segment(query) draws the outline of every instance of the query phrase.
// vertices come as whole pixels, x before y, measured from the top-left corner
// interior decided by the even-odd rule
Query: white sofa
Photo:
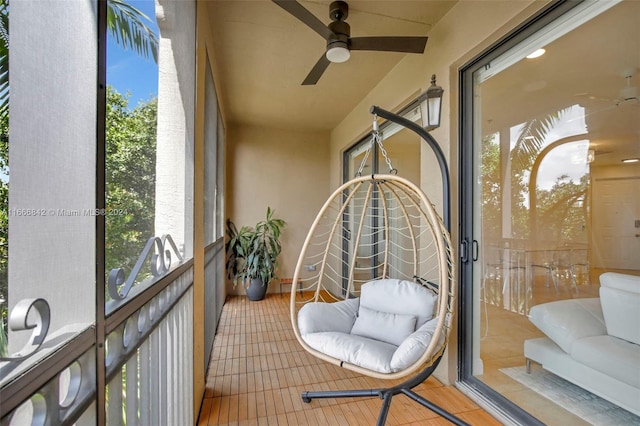
[[[543,368],[635,414],[640,416],[640,277],[608,272],[600,276],[600,298],[563,300],[533,306],[528,318],[547,336],[524,341],[524,353],[529,369],[531,360],[541,364]]]

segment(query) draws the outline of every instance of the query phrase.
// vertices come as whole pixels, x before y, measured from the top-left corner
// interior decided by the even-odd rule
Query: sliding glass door
[[[634,227],[640,213],[640,199],[629,195],[640,190],[640,165],[623,161],[640,157],[640,99],[637,88],[640,84],[640,3],[632,1],[616,2],[568,2],[554,5],[501,45],[461,71],[465,129],[461,146],[462,157],[463,231],[462,238],[478,249],[476,257],[463,265],[463,301],[472,308],[461,313],[463,330],[463,381],[522,419],[534,421],[527,413],[547,424],[581,424],[591,421],[585,411],[552,396],[559,388],[573,386],[535,363],[529,373],[525,367],[525,341],[546,336],[528,318],[531,307],[558,300],[599,297],[599,275],[611,270],[640,276],[640,240]]]

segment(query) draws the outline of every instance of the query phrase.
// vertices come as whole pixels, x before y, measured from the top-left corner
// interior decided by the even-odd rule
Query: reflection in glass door
[[[590,421],[540,390],[544,387],[557,389],[543,381],[563,372],[550,370],[527,352],[526,342],[550,338],[528,318],[533,306],[570,299],[594,299],[599,297],[599,275],[608,270],[640,275],[640,264],[631,262],[622,272],[619,263],[603,261],[603,252],[622,252],[624,238],[605,240],[599,236],[608,230],[612,219],[601,211],[618,192],[623,199],[632,199],[622,211],[640,211],[640,202],[637,197],[629,197],[623,184],[640,181],[640,169],[622,161],[627,157],[638,157],[640,150],[636,136],[640,130],[640,100],[621,97],[625,86],[625,63],[640,67],[638,52],[640,48],[640,3],[623,1],[580,5],[555,18],[547,17],[547,26],[487,57],[484,63],[466,71],[472,122],[468,135],[473,139],[474,152],[466,151],[473,171],[472,179],[462,179],[470,188],[473,209],[462,210],[463,221],[472,224],[469,239],[478,243],[478,256],[462,284],[473,307],[468,332],[472,336],[466,349],[467,380],[487,393],[516,413],[516,404],[547,424],[584,424]],[[605,65],[596,55],[583,54],[584,40],[599,40],[593,51],[609,55]],[[626,235],[633,224],[630,213],[618,231]],[[526,358],[533,358],[531,370],[526,369]]]

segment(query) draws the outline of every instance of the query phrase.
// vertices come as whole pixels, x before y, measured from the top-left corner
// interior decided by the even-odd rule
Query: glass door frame
[[[475,203],[478,194],[475,194],[474,158],[476,151],[474,144],[474,83],[473,76],[477,70],[489,66],[491,62],[547,25],[584,1],[557,0],[548,5],[459,69],[459,148],[460,189],[459,193],[460,243],[459,285],[458,316],[458,383],[462,389],[476,399],[484,402],[494,410],[504,415],[519,424],[536,425],[544,425],[540,421],[473,375],[473,351],[474,305],[473,292],[474,274],[481,274],[481,265],[477,262],[479,245],[474,236],[478,234],[474,228]],[[467,247],[473,247],[473,253],[468,253]]]

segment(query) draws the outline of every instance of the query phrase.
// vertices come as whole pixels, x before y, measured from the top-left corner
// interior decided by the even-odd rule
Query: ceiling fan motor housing
[[[348,4],[344,1],[335,1],[330,4],[329,11],[329,16],[332,21],[341,21],[345,20],[348,16]]]
[[[350,51],[350,25],[343,21],[333,21],[327,27],[332,31],[332,35],[327,39],[326,50],[326,56],[329,61],[336,63],[346,62],[350,56],[349,49]]]
[[[333,36],[327,40],[327,47],[334,42],[342,42],[347,44],[350,36],[350,25],[343,21],[334,21],[329,24],[328,27],[333,33]]]
[[[346,51],[337,58],[336,58],[328,52],[328,58],[333,62],[341,62],[346,61],[349,57],[348,51],[349,49],[350,25],[344,21],[348,15],[348,4],[343,1],[335,1],[330,4],[329,11],[329,15],[332,21],[328,26],[329,30],[333,33],[332,36],[327,39],[327,44],[326,46],[327,52],[337,48],[346,49]]]

